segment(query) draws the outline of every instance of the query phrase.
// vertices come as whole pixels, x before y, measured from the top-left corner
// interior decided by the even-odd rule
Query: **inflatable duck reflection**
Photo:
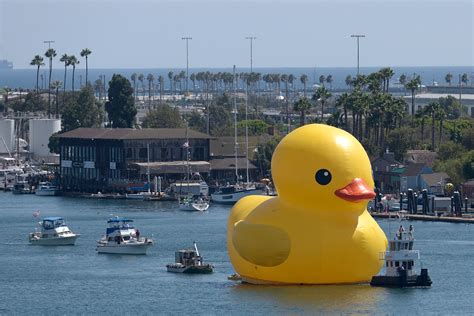
[[[340,129],[320,124],[310,124],[295,130],[283,138],[273,154],[271,165],[274,183],[279,197],[257,196],[249,196],[242,199],[233,207],[228,222],[228,251],[234,268],[246,282],[260,284],[334,284],[367,282],[379,271],[383,262],[379,256],[386,250],[387,240],[385,234],[367,211],[367,202],[375,196],[370,162],[366,153],[361,144],[350,134]]]

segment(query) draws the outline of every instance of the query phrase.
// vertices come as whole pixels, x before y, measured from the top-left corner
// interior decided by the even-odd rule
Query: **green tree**
[[[280,140],[281,139],[273,138],[267,142],[262,144],[257,145],[256,153],[254,157],[255,161],[254,161],[262,176],[268,176],[270,173],[271,165],[271,161],[274,151]]]
[[[305,124],[305,118],[306,114],[309,110],[311,107],[311,103],[305,96],[294,103],[294,110],[298,112],[300,112],[300,126],[306,125]]]
[[[188,123],[189,128],[198,131],[205,133],[206,131],[206,120],[202,113],[197,112],[199,111],[193,110],[192,112],[186,115],[186,119]]]
[[[72,75],[72,91],[74,95],[75,86],[74,88],[75,72],[76,65],[80,63],[80,61],[73,55],[69,56],[68,55],[69,62],[69,66],[70,64],[73,68]]]
[[[39,73],[40,67],[44,65],[43,59],[44,58],[39,55],[35,55],[35,56],[30,63],[30,65],[35,66],[37,67],[36,84],[36,91],[38,94],[39,88]]]
[[[63,131],[67,131],[82,127],[99,127],[103,120],[103,113],[100,108],[100,104],[96,101],[93,89],[91,85],[86,85],[81,89],[79,94],[74,95],[70,98],[68,100],[64,108],[61,110],[63,126]]]
[[[301,75],[300,80],[303,85],[303,95],[305,99],[306,97],[306,88],[308,80],[308,76],[306,74],[302,74],[304,75]]]
[[[398,128],[391,131],[387,136],[386,144],[390,150],[394,152],[395,159],[399,161],[403,161],[404,156],[408,149],[415,148],[417,144],[415,138],[416,130],[412,128],[406,127]]]
[[[468,81],[469,81],[468,76],[465,72],[463,75],[462,73],[461,82],[465,85],[467,85]]]
[[[56,118],[59,118],[59,89],[62,85],[62,82],[57,80],[56,80],[51,83],[51,90],[52,88],[55,92],[55,96],[56,110],[55,109]]]
[[[259,136],[263,134],[267,133],[269,125],[263,121],[258,119],[254,119],[256,120],[249,120],[245,121],[245,120],[239,122],[238,121],[237,128],[242,131],[244,130],[246,125],[248,126],[248,130],[249,136]]]
[[[53,58],[56,57],[57,53],[56,52],[53,48],[49,48],[45,53],[45,58],[46,56],[49,60],[49,68],[48,87],[48,117],[50,117],[51,113],[51,86],[52,66]]]
[[[111,126],[115,128],[130,128],[134,126],[137,110],[134,105],[133,94],[133,89],[129,80],[118,74],[114,74],[109,84],[108,96],[108,100],[105,105],[105,106]]]
[[[451,83],[453,76],[451,73],[449,73],[445,76],[445,80],[449,85],[450,87],[451,85]]]
[[[70,64],[69,61],[69,57],[67,54],[63,54],[60,59],[60,61],[64,63],[64,72],[63,89],[63,95],[64,93],[63,103],[65,103],[65,99],[66,86],[67,72],[67,68]]]
[[[329,88],[332,89],[333,76],[330,74],[326,77],[326,81],[329,85]]]
[[[447,141],[449,142],[445,142],[439,146],[437,158],[442,161],[449,160],[449,159],[458,158],[466,152],[466,150],[461,144],[455,143],[451,141]]]
[[[411,115],[414,116],[415,112],[415,94],[416,92],[419,88],[421,84],[421,80],[420,76],[416,76],[405,85],[405,87],[406,89],[411,91],[412,101],[411,111]]]
[[[63,132],[59,131],[61,132],[57,132],[51,135],[49,139],[48,147],[51,153],[54,153],[59,154],[60,152],[60,147],[58,134],[59,135]]]
[[[326,103],[326,102],[332,95],[324,86],[318,88],[312,98],[313,100],[318,101],[321,103],[321,121],[323,121],[324,113],[324,106]]]
[[[36,93],[28,93],[25,98],[24,101],[18,100],[15,101],[11,103],[10,108],[11,108],[16,112],[45,112],[47,109],[48,104],[47,103],[41,95]]]
[[[142,125],[143,128],[179,128],[184,126],[184,123],[177,108],[173,108],[166,104],[160,106],[155,110],[148,112],[143,120]]]
[[[319,79],[319,83],[324,87],[324,84],[326,79],[324,75],[320,75]]]
[[[93,52],[87,48],[83,48],[80,53],[81,57],[85,57],[86,63],[86,86],[89,82],[88,81],[88,56]]]

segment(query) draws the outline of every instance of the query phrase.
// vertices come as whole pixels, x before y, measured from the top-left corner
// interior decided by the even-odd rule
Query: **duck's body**
[[[347,183],[346,178],[337,179],[335,166],[331,166],[332,179],[339,191],[335,196],[333,190],[329,188],[330,195],[319,192],[311,196],[311,185],[301,188],[310,194],[297,200],[290,193],[298,194],[294,187],[288,187],[289,175],[304,170],[299,164],[291,170],[281,170],[283,166],[278,163],[278,155],[283,156],[281,162],[291,163],[291,158],[286,153],[289,143],[284,139],[279,146],[283,145],[283,152],[277,148],[272,161],[275,183],[278,189],[280,177],[287,178],[278,197],[251,196],[240,200],[233,208],[228,221],[228,248],[230,257],[234,267],[244,280],[251,283],[316,284],[333,284],[366,282],[379,271],[381,266],[380,253],[384,251],[387,243],[384,233],[366,210],[366,202],[356,201],[347,202],[337,196],[351,195],[340,188],[345,187],[336,182]],[[295,181],[305,186],[305,176],[295,177]],[[328,128],[332,132],[341,133],[336,128]],[[318,169],[320,166],[310,166],[308,170]],[[367,199],[367,193],[357,193]],[[320,129],[320,125],[313,125],[313,129]],[[318,163],[324,160],[317,156]],[[310,158],[306,163],[311,164]]]

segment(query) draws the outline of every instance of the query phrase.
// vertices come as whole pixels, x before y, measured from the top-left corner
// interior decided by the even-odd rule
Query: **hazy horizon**
[[[90,48],[89,69],[166,69],[186,67],[186,48],[183,36],[194,37],[189,42],[189,68],[228,68],[235,64],[238,68],[249,68],[250,48],[246,36],[256,36],[253,47],[253,68],[322,68],[335,67],[348,68],[356,66],[356,41],[350,34],[366,34],[360,41],[360,67],[469,67],[474,65],[473,31],[474,27],[474,6],[471,0],[356,1],[340,0],[333,1],[309,0],[198,1],[138,0],[105,1],[39,0],[0,0],[0,59],[6,58],[14,62],[15,69],[30,69],[29,63],[35,54],[43,55],[48,46],[43,41],[54,40],[53,46],[58,53],[53,66],[57,68],[63,66],[58,60],[63,53],[76,55],[81,62],[79,68],[85,67],[84,59],[80,57],[81,48]]]

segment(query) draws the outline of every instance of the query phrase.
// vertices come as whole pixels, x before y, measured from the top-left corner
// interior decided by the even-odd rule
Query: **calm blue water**
[[[424,266],[428,267],[434,283],[432,289],[394,289],[372,288],[367,285],[341,286],[260,286],[244,285],[228,281],[226,277],[233,272],[226,251],[225,229],[229,208],[214,205],[204,214],[177,211],[174,203],[133,201],[101,201],[60,197],[15,196],[10,193],[0,192],[0,211],[2,238],[0,245],[0,314],[174,314],[302,314],[326,313],[331,314],[467,314],[473,312],[474,304],[474,226],[466,224],[415,222],[417,245],[420,249]],[[95,242],[104,232],[107,218],[112,214],[134,218],[143,236],[153,235],[157,242],[147,256],[98,255],[95,251]],[[51,247],[29,246],[26,235],[33,230],[36,222],[31,213],[40,209],[42,216],[57,215],[65,217],[71,228],[81,234],[75,247]],[[174,260],[174,250],[192,245],[193,240],[197,241],[205,260],[216,264],[215,274],[209,275],[185,275],[166,273],[165,265]],[[388,221],[380,221],[381,226],[388,231]]]
[[[345,79],[348,74],[354,76],[356,73],[356,68],[331,67],[305,68],[286,68],[282,67],[268,68],[257,68],[253,71],[264,74],[269,73],[294,74],[297,78],[295,85],[302,88],[299,78],[302,74],[308,75],[308,85],[318,81],[320,75],[325,75],[332,74],[334,81],[332,84],[332,88],[346,88]],[[392,67],[395,73],[393,77],[393,82],[397,81],[400,75],[404,74],[410,77],[415,73],[421,76],[423,84],[428,85],[435,81],[441,84],[445,84],[444,78],[447,73],[453,74],[452,85],[457,83],[459,74],[467,73],[470,79],[469,85],[473,83],[474,67],[472,66],[456,67]],[[93,82],[101,76],[105,75],[107,83],[115,72],[130,79],[132,73],[142,73],[146,77],[149,73],[153,74],[156,78],[161,74],[165,79],[165,89],[169,89],[169,81],[167,75],[170,70],[176,74],[185,69],[181,68],[166,69],[162,68],[153,68],[149,69],[89,69],[89,80]],[[6,86],[13,88],[33,89],[36,84],[36,70],[33,66],[31,69],[0,70],[0,87]],[[85,70],[82,66],[76,69],[75,76],[75,87],[79,89],[82,75],[82,83],[85,84]],[[232,72],[232,68],[190,68],[189,73],[196,73],[201,71],[222,72]],[[52,81],[57,80],[63,81],[64,75],[64,67],[57,67],[53,69]],[[379,70],[381,67],[361,67],[360,74],[367,74]],[[40,71],[44,78],[43,87],[47,87],[47,81],[49,70],[44,66]],[[67,89],[71,89],[71,85],[72,69],[68,69],[67,85]],[[249,71],[249,68],[238,68],[237,73]],[[42,81],[40,80],[38,85],[42,86]],[[145,79],[145,84],[147,87],[147,82]],[[190,80],[190,89],[192,84]]]

